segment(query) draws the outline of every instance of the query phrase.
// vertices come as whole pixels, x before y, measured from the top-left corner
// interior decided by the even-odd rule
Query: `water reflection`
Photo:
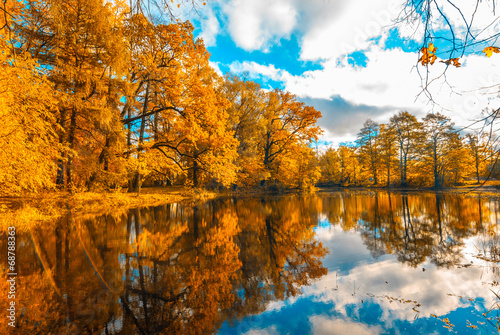
[[[413,291],[407,281],[418,283],[431,279],[449,281],[449,292],[439,294],[429,286],[428,302],[410,300],[409,306],[419,312],[395,312],[394,305],[388,308],[396,319],[407,320],[416,315],[424,317],[437,313],[432,331],[443,328],[438,317],[464,306],[451,296],[462,292],[454,279],[456,269],[472,274],[471,282],[494,289],[499,276],[496,265],[499,255],[497,200],[476,196],[470,197],[436,193],[417,194],[348,192],[321,195],[250,198],[225,198],[194,206],[171,205],[131,210],[125,215],[106,215],[92,219],[60,220],[51,226],[18,233],[17,245],[18,283],[18,333],[94,334],[186,334],[241,333],[256,328],[291,333],[320,333],[352,327],[362,332],[377,333],[387,331],[387,324],[371,324],[361,317],[346,317],[356,305],[358,314],[376,301],[379,309]],[[276,313],[286,305],[289,312],[301,304],[293,302],[307,299],[311,305],[306,317],[295,328],[281,329],[264,318],[274,309]],[[445,310],[429,300],[433,294],[446,303]],[[489,275],[476,278],[478,270],[484,271],[484,264],[488,265]],[[279,317],[293,324],[286,312]],[[6,250],[6,239],[2,237],[0,245]],[[2,334],[9,329],[2,322]],[[326,313],[323,308],[340,311]],[[329,306],[319,308],[318,301]],[[490,313],[491,322],[498,322]],[[471,238],[475,249],[470,248]]]

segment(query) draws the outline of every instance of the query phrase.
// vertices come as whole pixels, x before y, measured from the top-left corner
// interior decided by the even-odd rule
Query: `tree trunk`
[[[434,188],[436,188],[436,189],[441,187],[441,185],[438,167],[437,150],[436,144],[435,143],[433,150],[434,171]]]
[[[63,187],[64,185],[65,164],[64,161],[65,155],[64,148],[62,154],[61,152],[61,157],[58,161],[57,166],[58,166],[57,170],[56,183],[59,187]],[[63,147],[65,139],[65,125],[66,111],[64,108],[61,112],[61,119],[59,123],[60,123],[61,130],[59,136],[59,144]]]
[[[480,183],[479,168],[479,160],[477,148],[476,147],[475,157],[475,161],[476,173],[477,181],[478,185]]]
[[[193,161],[193,185],[194,187],[198,187],[199,181],[198,175],[199,173],[199,168],[197,160],[197,156],[195,153]]]
[[[70,123],[70,127],[68,137],[68,144],[70,149],[74,148],[75,137],[76,127],[76,111],[75,107],[74,107],[71,114]],[[67,185],[70,189],[73,183],[72,178],[72,173],[71,169],[72,165],[72,159],[71,155],[68,155],[68,159],[66,167]]]
[[[137,154],[137,160],[140,161],[141,153],[143,148],[143,144],[145,128],[145,122],[147,110],[149,99],[150,81],[148,80],[144,99],[143,108],[140,127],[139,134],[139,138]],[[141,181],[142,177],[140,171],[136,171],[136,172],[133,178],[132,184],[132,188],[129,187],[129,192],[137,191],[137,195],[140,195]]]
[[[390,157],[389,155],[387,166],[387,188],[391,187],[390,186]]]

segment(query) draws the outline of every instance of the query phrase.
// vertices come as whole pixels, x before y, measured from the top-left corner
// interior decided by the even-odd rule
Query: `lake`
[[[500,203],[496,197],[427,192],[389,192],[346,191],[342,192],[320,192],[314,195],[294,195],[251,197],[225,197],[195,205],[173,204],[74,220],[67,218],[17,234],[17,334],[403,334],[497,334],[500,318],[499,295],[500,287]],[[8,249],[5,234],[0,243],[4,251]],[[2,279],[1,290],[7,290],[6,281]],[[2,266],[7,263],[2,252]]]

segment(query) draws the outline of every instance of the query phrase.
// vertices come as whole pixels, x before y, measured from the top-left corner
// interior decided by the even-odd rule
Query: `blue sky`
[[[252,0],[209,0],[197,16],[189,17],[196,27],[195,35],[203,38],[210,53],[212,66],[223,74],[229,71],[236,74],[246,73],[266,89],[281,88],[296,94],[298,98],[320,110],[324,116],[318,124],[325,130],[321,141],[335,145],[344,141],[353,141],[367,117],[384,124],[397,111],[407,110],[420,117],[431,111],[439,111],[451,117],[459,125],[465,125],[475,118],[486,108],[498,108],[497,96],[498,88],[490,87],[500,83],[500,55],[487,58],[481,54],[481,45],[461,58],[462,68],[448,68],[445,76],[440,76],[447,66],[438,62],[430,68],[432,103],[427,95],[422,93],[422,77],[426,70],[417,64],[422,41],[421,27],[393,24],[401,10],[403,0]],[[473,29],[479,29],[494,22],[483,35],[500,32],[500,24],[491,12],[491,7],[481,6],[475,16]],[[449,7],[443,7],[459,37],[464,27],[460,16]],[[472,13],[471,1],[455,0],[466,16]],[[438,57],[447,58],[447,46],[437,41]],[[439,21],[434,29],[439,30],[445,26]]]

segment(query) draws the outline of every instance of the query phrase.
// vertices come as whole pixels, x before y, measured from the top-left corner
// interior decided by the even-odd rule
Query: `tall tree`
[[[0,129],[0,195],[21,195],[25,192],[37,192],[46,188],[54,186],[53,179],[56,167],[54,163],[59,154],[57,136],[53,126],[56,121],[53,111],[57,107],[57,102],[53,92],[53,86],[43,75],[44,71],[29,53],[17,51],[14,47],[18,42],[19,36],[10,30],[14,23],[9,15],[0,15],[0,61],[2,68],[0,75],[0,121],[2,125]],[[12,7],[7,7],[11,14],[16,14]]]
[[[237,164],[239,168],[238,175],[238,184],[244,186],[249,186],[254,185],[263,180],[269,178],[269,172],[266,171],[259,146],[263,133],[263,124],[262,119],[266,93],[263,91],[258,83],[248,80],[246,76],[240,77],[228,74],[224,79],[223,93],[225,97],[230,103],[227,111],[229,115],[229,125],[239,143],[238,148],[238,153]]]
[[[128,74],[127,100],[122,113],[124,121],[130,131],[128,141],[130,149],[139,159],[143,160],[147,170],[166,176],[179,173],[187,177],[191,185],[198,186],[212,178],[225,185],[232,183],[235,178],[235,159],[237,142],[228,124],[228,101],[222,96],[222,82],[208,62],[209,56],[201,40],[194,40],[192,32],[193,28],[189,22],[165,25],[151,23],[143,15],[134,15],[130,21],[128,29],[130,33],[130,47],[132,58]],[[142,176],[140,169],[132,169],[132,177],[131,190],[139,190]]]
[[[478,183],[480,183],[480,176],[483,174],[486,167],[487,149],[487,145],[489,141],[488,136],[484,136],[487,134],[482,134],[478,132],[466,134],[467,143],[467,147],[472,158],[474,169],[474,173]]]
[[[121,2],[108,2],[101,0],[39,1],[30,0],[23,2],[24,9],[16,21],[16,28],[22,37],[19,42],[19,48],[28,52],[46,69],[48,78],[54,85],[58,99],[58,109],[53,111],[57,119],[59,140],[61,147],[61,159],[58,164],[57,184],[61,185],[66,181],[70,186],[74,181],[73,169],[77,166],[85,167],[78,156],[83,151],[82,158],[89,154],[88,147],[96,147],[98,153],[110,142],[109,134],[116,131],[120,120],[117,107],[119,97],[116,90],[119,85],[126,53],[122,31],[123,18],[127,10]]]
[[[382,165],[386,167],[386,184],[389,188],[391,184],[391,170],[395,164],[395,158],[397,154],[396,139],[396,134],[394,128],[388,126],[384,124],[380,125],[379,142],[381,153],[381,161]]]
[[[377,170],[380,159],[379,144],[377,140],[377,136],[379,135],[379,124],[370,119],[368,119],[363,125],[363,127],[358,134],[357,139],[357,143],[359,146],[360,157],[361,161],[366,165],[372,176],[374,184],[378,184]]]
[[[280,158],[298,144],[307,145],[319,135],[322,130],[316,125],[317,120],[321,117],[321,113],[312,107],[297,101],[295,96],[288,92],[277,89],[268,93],[266,99],[261,122],[261,126],[263,130],[260,146],[263,152],[263,162],[265,167],[273,173],[273,177],[276,178]]]
[[[327,184],[340,184],[340,173],[342,173],[339,156],[337,152],[334,148],[329,148],[320,156],[321,178],[320,182]]]
[[[420,126],[416,118],[411,114],[406,111],[403,111],[391,117],[389,127],[394,130],[395,136],[399,151],[399,160],[400,180],[401,186],[407,186],[407,174],[408,162],[411,156],[412,151],[415,152],[417,146],[419,130]]]
[[[446,171],[446,162],[447,149],[449,146],[449,142],[454,134],[453,124],[449,118],[439,113],[428,113],[422,120],[423,128],[426,135],[422,149],[423,149],[423,154],[431,169],[434,181],[434,188],[442,188],[444,180],[444,175]]]

